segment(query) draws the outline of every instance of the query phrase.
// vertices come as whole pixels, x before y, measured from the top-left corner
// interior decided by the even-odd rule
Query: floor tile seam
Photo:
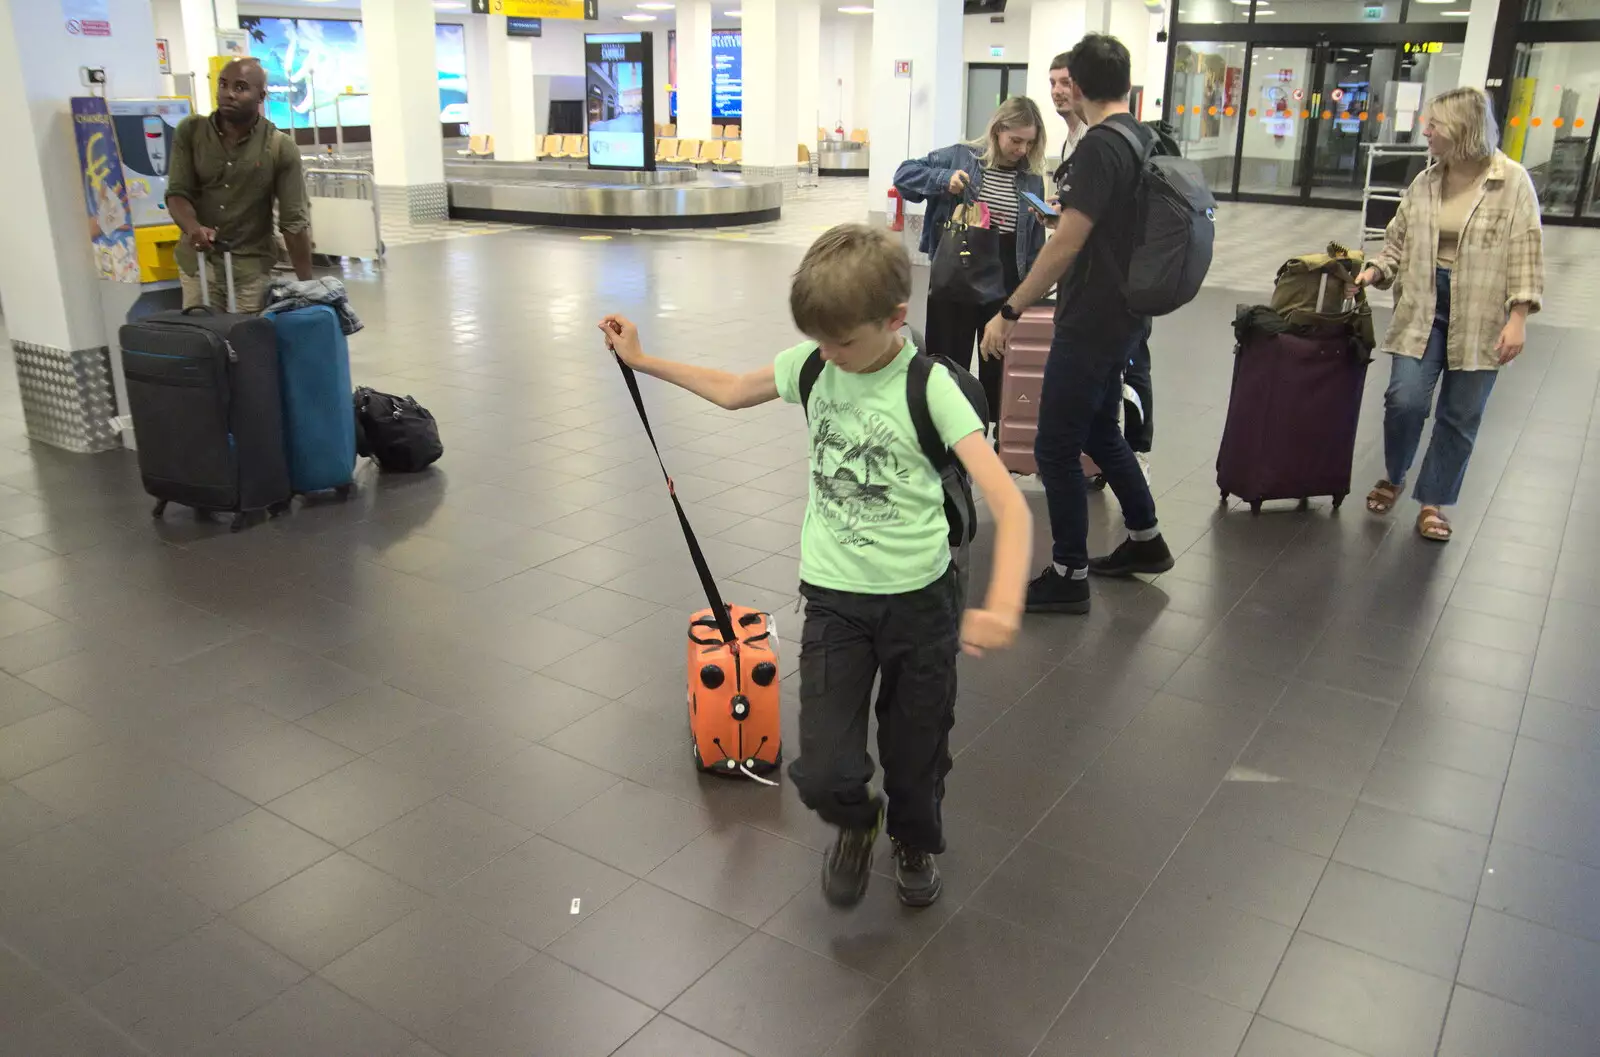
[[[1600,873],[1600,858],[1593,862],[1575,858],[1568,855],[1527,844],[1504,836],[1495,835],[1488,838],[1492,847],[1493,843],[1503,843],[1519,849],[1557,860],[1565,864],[1579,867],[1592,872]],[[1490,907],[1500,913],[1517,916],[1508,911]],[[1542,922],[1532,921],[1536,924],[1543,924]],[[1545,925],[1544,927],[1550,928],[1553,926]]]
[[[1341,1042],[1318,1035],[1306,1028],[1288,1024],[1258,1012],[1253,1015],[1252,1022],[1252,1028],[1255,1020],[1263,1020],[1296,1033],[1327,1043],[1332,1046],[1348,1051],[1361,1057],[1377,1057],[1364,1051],[1357,1050],[1347,1042]],[[1248,1040],[1249,1031],[1247,1030],[1245,1039],[1241,1039],[1240,1047],[1234,1057],[1244,1053],[1243,1047]]]
[[[1200,812],[1187,826],[1164,860],[1133,905],[1124,916],[1122,920],[1103,946],[1091,965],[1089,970],[1057,1013],[1043,1034],[1030,1052],[1030,1057],[1037,1057],[1040,1048],[1049,1037],[1064,1016],[1083,985],[1095,971],[1103,961],[1106,961],[1110,950],[1127,926],[1132,917],[1144,903],[1150,892],[1159,881],[1161,877],[1169,867],[1184,842],[1194,831],[1200,820],[1223,787],[1228,784],[1225,776],[1213,790],[1202,807]],[[1256,728],[1245,742],[1236,755],[1232,767],[1236,766],[1267,721],[1266,716],[1270,714],[1270,709],[1258,723]],[[1322,879],[1326,874],[1331,858],[1326,858],[1324,862],[1323,871],[1318,880],[1319,887]],[[1168,982],[1198,994],[1202,993],[1174,981],[1168,980]],[[1036,824],[1023,839],[1029,839],[1032,833],[1042,822],[1042,817],[1040,823]],[[1281,969],[1283,959],[1280,958],[1279,965],[1274,971],[1273,980]],[[1282,698],[1284,692],[1280,692],[1277,699],[1275,699],[1272,708],[1276,708],[1277,704]],[[1266,995],[1271,990],[1271,981],[1263,993],[1262,1003]],[[1294,931],[1298,932],[1299,922],[1291,932],[1291,944]],[[1248,1011],[1254,1015],[1258,1010],[1261,1003],[1257,1003],[1257,1010]],[[1288,949],[1286,944],[1283,957],[1286,958]],[[1346,817],[1345,826],[1349,824],[1349,816]],[[1301,921],[1303,921],[1305,912],[1302,910]],[[1345,827],[1341,827],[1341,838]],[[1051,806],[1050,811],[1054,811],[1055,805]],[[1309,909],[1309,899],[1306,907]],[[1114,964],[1116,959],[1111,959]],[[1223,1003],[1231,1006],[1231,1003]]]
[[[67,1008],[71,1008],[95,1021],[100,1027],[114,1035],[120,1042],[139,1054],[149,1057],[161,1057],[105,1014],[86,997],[85,991],[78,990],[44,966],[35,961],[0,935],[0,950],[30,971],[45,980],[47,984],[65,996],[61,1003],[36,1015],[34,1019]],[[179,938],[185,940],[195,929]]]

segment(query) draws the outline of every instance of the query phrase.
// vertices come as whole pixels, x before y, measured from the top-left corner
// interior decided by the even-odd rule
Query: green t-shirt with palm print
[[[801,535],[801,579],[808,584],[836,590],[876,595],[915,592],[941,578],[950,564],[942,482],[920,447],[906,398],[908,364],[918,351],[908,340],[893,361],[873,373],[848,373],[829,363],[817,378],[809,398],[810,464],[809,498]],[[932,421],[948,447],[984,427],[948,369],[930,371],[927,398]],[[800,403],[799,380],[802,366],[818,345],[811,341],[779,353],[774,364],[779,396],[788,403]]]

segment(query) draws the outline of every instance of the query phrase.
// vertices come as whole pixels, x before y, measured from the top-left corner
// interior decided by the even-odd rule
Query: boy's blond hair
[[[883,230],[864,224],[842,224],[827,231],[809,248],[792,280],[790,303],[794,322],[801,332],[815,339],[840,339],[862,325],[887,322],[911,296],[911,264],[906,250]]]

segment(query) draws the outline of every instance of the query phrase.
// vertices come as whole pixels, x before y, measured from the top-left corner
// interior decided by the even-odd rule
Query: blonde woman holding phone
[[[1456,503],[1486,405],[1499,371],[1523,351],[1527,317],[1541,308],[1543,287],[1542,227],[1537,196],[1526,169],[1497,149],[1498,131],[1488,98],[1476,88],[1459,88],[1432,99],[1425,110],[1424,135],[1435,163],[1407,188],[1388,230],[1383,250],[1359,276],[1357,284],[1396,289],[1396,309],[1381,348],[1392,355],[1391,379],[1385,398],[1386,477],[1366,497],[1369,511],[1386,515],[1399,501],[1437,391],[1434,428],[1412,495],[1421,506],[1416,526],[1423,539],[1445,543],[1453,533],[1443,509]]]

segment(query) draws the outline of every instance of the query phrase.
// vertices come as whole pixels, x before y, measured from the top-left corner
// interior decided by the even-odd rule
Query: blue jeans
[[[1424,506],[1444,506],[1456,504],[1481,420],[1498,372],[1493,370],[1466,371],[1449,368],[1446,348],[1451,297],[1451,271],[1441,268],[1436,271],[1437,296],[1435,318],[1426,350],[1421,359],[1398,355],[1392,357],[1391,380],[1385,395],[1385,450],[1388,481],[1402,487],[1418,449],[1423,428],[1433,402],[1435,387],[1440,389],[1434,428],[1413,495]]]
[[[1045,488],[1053,541],[1052,561],[1073,570],[1087,566],[1088,504],[1080,457],[1085,452],[1097,463],[1121,506],[1127,529],[1141,531],[1157,527],[1155,503],[1135,456],[1119,426],[1123,371],[1147,333],[1142,325],[1125,334],[1099,335],[1057,328],[1043,376],[1035,450],[1039,475]]]

